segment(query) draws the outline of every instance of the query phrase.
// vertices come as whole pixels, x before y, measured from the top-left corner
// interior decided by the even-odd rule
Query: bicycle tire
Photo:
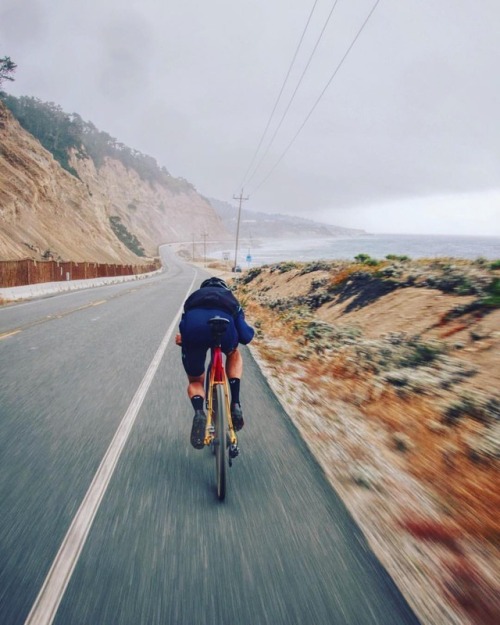
[[[215,454],[216,476],[217,496],[220,501],[224,500],[226,493],[227,454],[226,451],[226,435],[227,411],[225,395],[223,385],[217,384],[214,395],[214,415],[215,437]]]

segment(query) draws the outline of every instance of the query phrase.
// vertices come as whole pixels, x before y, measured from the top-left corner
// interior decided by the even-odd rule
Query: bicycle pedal
[[[236,458],[239,454],[239,449],[238,445],[234,444],[231,444],[229,448],[229,456],[231,459]]]

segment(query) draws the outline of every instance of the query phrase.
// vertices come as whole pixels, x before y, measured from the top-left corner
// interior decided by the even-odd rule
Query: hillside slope
[[[388,260],[368,265],[342,262],[288,263],[252,269],[238,281],[237,293],[258,333],[251,346],[272,386],[327,475],[348,506],[378,555],[426,625],[493,625],[500,622],[500,564],[498,539],[500,535],[500,332],[500,264],[447,259],[431,261]]]
[[[240,231],[241,237],[248,240],[264,238],[278,239],[283,238],[299,238],[303,239],[319,237],[323,238],[334,237],[350,237],[365,234],[363,230],[342,227],[293,216],[280,214],[271,214],[249,210],[243,208],[240,217]],[[234,234],[237,228],[238,209],[228,203],[209,197],[209,201],[225,224],[227,229]]]
[[[90,158],[77,158],[73,151],[70,160],[79,177],[75,177],[63,169],[32,135],[24,130],[0,100],[0,254],[0,260],[13,260],[29,257],[40,259],[48,250],[55,259],[120,263],[139,263],[142,259],[123,244],[111,228],[111,217],[144,249],[146,256],[156,256],[159,244],[167,242],[190,241],[194,235],[199,239],[203,231],[211,238],[224,238],[227,234],[222,223],[208,202],[189,186],[176,192],[163,185],[142,180],[137,172],[118,161],[107,157],[98,169]]]

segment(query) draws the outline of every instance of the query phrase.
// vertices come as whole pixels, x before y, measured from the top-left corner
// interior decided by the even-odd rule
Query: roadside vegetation
[[[402,532],[420,542],[422,553],[431,545],[427,557],[440,571],[443,594],[467,614],[468,622],[479,624],[498,622],[500,589],[496,585],[500,552],[500,331],[500,261],[445,259],[412,260],[406,256],[392,255],[380,261],[361,253],[351,262],[280,263],[251,269],[238,280],[237,292],[258,332],[253,347],[275,381],[276,390],[296,416],[297,425],[347,499],[357,503],[366,491],[366,507],[379,500],[379,507],[371,508],[366,523],[385,523],[389,541]],[[428,506],[406,489],[410,478],[423,489]],[[366,510],[357,509],[362,521]]]
[[[139,257],[145,257],[145,250],[136,236],[128,231],[125,225],[121,222],[121,218],[118,216],[110,216],[109,220],[111,228],[119,240],[130,250]]]

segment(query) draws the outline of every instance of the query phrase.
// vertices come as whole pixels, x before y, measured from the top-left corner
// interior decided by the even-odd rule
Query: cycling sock
[[[239,404],[240,402],[240,396],[239,398],[240,390],[240,379],[238,378],[231,378],[229,379],[229,383],[231,394],[231,402],[234,404]]]
[[[199,395],[194,395],[196,396],[191,397],[191,402],[193,407],[195,411],[199,410],[203,410],[204,397],[203,399],[203,397]]]

